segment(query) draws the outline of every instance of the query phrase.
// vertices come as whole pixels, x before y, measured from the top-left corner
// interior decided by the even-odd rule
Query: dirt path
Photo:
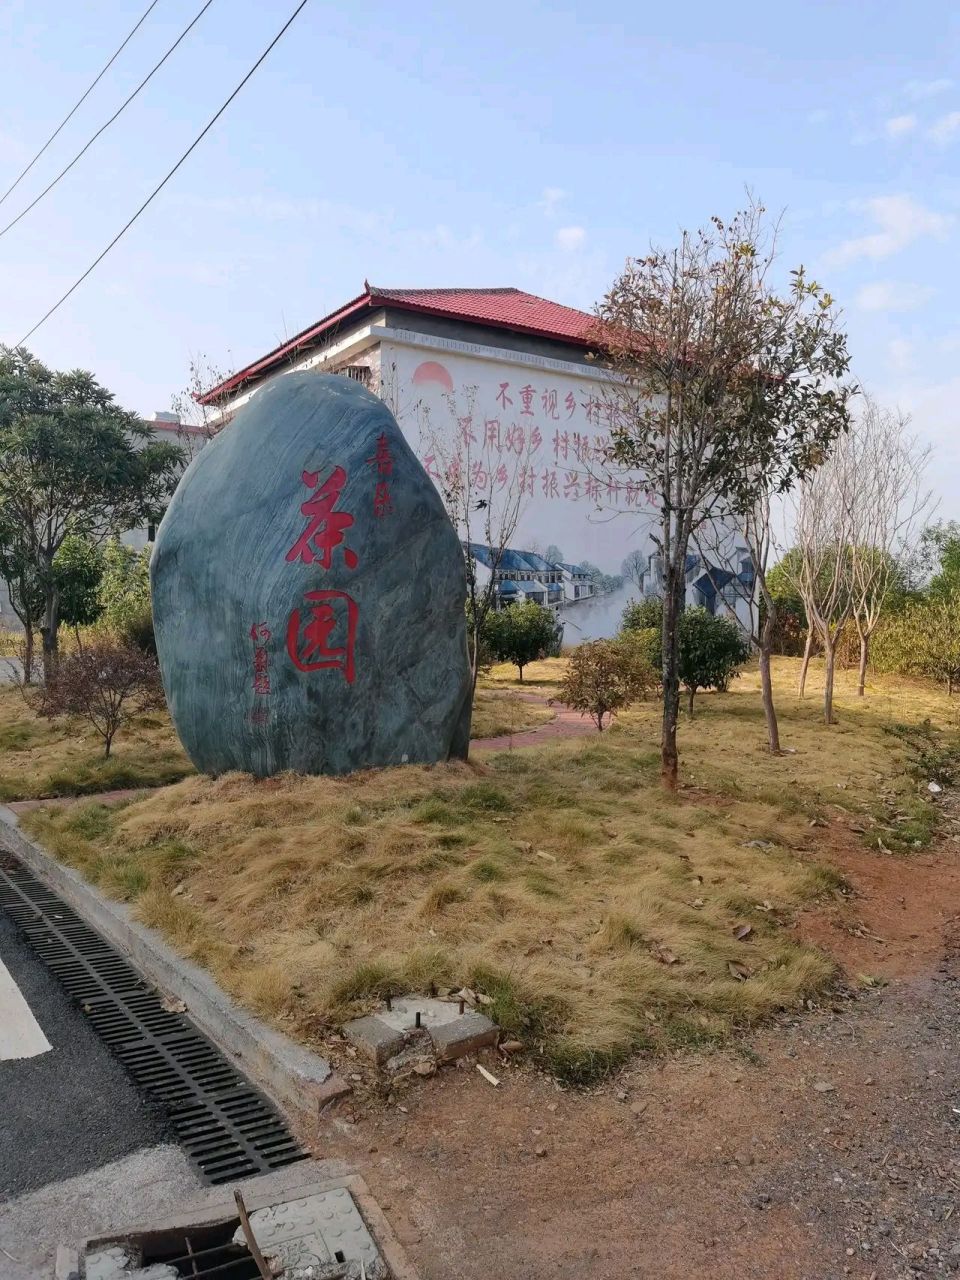
[[[593,1094],[571,1094],[516,1064],[489,1062],[503,1083],[495,1090],[468,1064],[411,1089],[385,1108],[349,1112],[325,1123],[318,1140],[322,1153],[343,1155],[360,1166],[427,1280],[487,1280],[492,1276],[547,1280],[620,1280],[627,1275],[672,1280],[830,1280],[846,1276],[887,1280],[960,1274],[960,1006],[960,845],[945,842],[937,852],[910,860],[865,853],[839,828],[829,831],[836,863],[855,886],[852,898],[804,918],[797,932],[834,952],[852,978],[867,973],[877,984],[750,1036],[734,1051],[637,1064]]]
[[[553,719],[535,728],[486,738],[472,739],[471,750],[506,750],[521,747],[536,746],[560,738],[584,736],[597,733],[596,727],[589,718],[574,710],[556,702],[553,706],[555,714]],[[525,691],[518,694],[521,700],[548,706],[550,701],[544,695]]]

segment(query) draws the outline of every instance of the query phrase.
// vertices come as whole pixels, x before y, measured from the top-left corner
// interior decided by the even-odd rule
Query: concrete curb
[[[271,1028],[238,1006],[205,971],[175,952],[152,931],[133,919],[127,906],[106,898],[76,872],[64,866],[20,829],[16,815],[0,805],[0,839],[34,874],[55,892],[164,993],[183,1002],[197,1027],[280,1105],[300,1114],[318,1114],[326,1105],[350,1091],[350,1086],[334,1073],[329,1062]]]

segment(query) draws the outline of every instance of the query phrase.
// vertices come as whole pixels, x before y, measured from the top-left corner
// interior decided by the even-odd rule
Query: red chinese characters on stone
[[[254,672],[253,685],[254,694],[260,696],[268,696],[271,690],[269,668],[269,659],[266,645],[271,638],[271,632],[265,622],[259,622],[252,625],[249,633],[254,645],[254,655],[253,668]]]
[[[340,669],[349,685],[354,682],[355,672],[354,654],[359,607],[348,594],[337,591],[312,591],[305,594],[304,605],[291,613],[287,630],[287,651],[298,670],[308,672],[329,668]]]
[[[346,472],[337,465],[323,484],[318,486],[320,472],[302,471],[303,483],[314,489],[313,495],[299,509],[308,522],[301,536],[286,554],[286,561],[293,562],[300,560],[306,564],[318,563],[325,569],[330,570],[333,550],[344,542],[345,533],[354,523],[353,515],[335,508],[347,479]],[[353,549],[343,546],[344,564],[351,569],[357,566],[358,558]]]
[[[388,514],[392,513],[393,507],[387,478],[392,474],[393,460],[389,447],[389,442],[385,433],[381,433],[378,438],[374,456],[367,459],[367,464],[376,468],[377,478],[374,495],[374,514],[376,518],[381,518]]]

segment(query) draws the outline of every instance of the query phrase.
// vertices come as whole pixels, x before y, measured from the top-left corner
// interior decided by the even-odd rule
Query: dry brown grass
[[[477,739],[517,733],[535,727],[552,719],[555,713],[548,707],[525,700],[510,690],[490,687],[478,688],[475,696],[471,726],[471,737]]]
[[[76,718],[51,720],[37,717],[16,687],[0,688],[0,801],[85,794],[129,787],[153,787],[173,782],[193,771],[165,711],[143,716],[118,734],[110,760],[104,759],[102,741],[89,723]]]
[[[337,779],[287,776],[258,783],[243,775],[189,779],[115,813],[95,804],[29,816],[28,828],[107,891],[133,902],[138,916],[212,971],[231,993],[310,1043],[390,990],[472,985],[493,997],[493,1014],[566,1079],[589,1080],[638,1049],[710,1043],[823,987],[833,970],[824,955],[794,943],[790,927],[799,905],[838,886],[837,876],[817,866],[811,817],[831,804],[870,817],[890,804],[924,803],[904,771],[902,747],[883,730],[889,716],[956,723],[954,706],[927,685],[878,682],[861,706],[841,675],[837,727],[822,728],[814,696],[801,705],[789,691],[796,664],[780,662],[777,673],[785,746],[797,752],[775,759],[765,753],[755,676],[748,674],[727,694],[702,696],[694,723],[684,720],[680,742],[688,791],[672,798],[657,787],[656,704],[640,705],[605,735],[491,756],[483,766],[408,767]],[[537,673],[549,682],[555,666]]]

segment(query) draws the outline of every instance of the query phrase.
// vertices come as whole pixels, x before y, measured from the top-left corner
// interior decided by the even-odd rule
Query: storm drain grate
[[[12,857],[6,854],[0,862],[0,906],[30,946],[86,1014],[90,1023],[145,1095],[163,1106],[175,1136],[206,1180],[215,1184],[264,1173],[307,1157],[271,1103],[236,1071],[184,1013],[170,1009],[142,977],[68,906]]]

